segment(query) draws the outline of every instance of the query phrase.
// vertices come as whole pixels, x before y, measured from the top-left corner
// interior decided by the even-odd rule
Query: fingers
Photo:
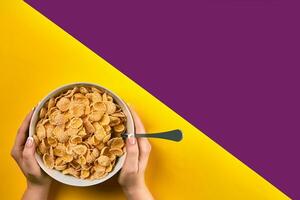
[[[145,129],[143,124],[140,118],[132,107],[130,107],[131,113],[133,117],[134,122],[136,131],[136,133],[145,133]]]
[[[23,158],[23,164],[25,168],[25,171],[30,172],[34,174],[34,173],[38,172],[39,168],[39,167],[34,155],[35,155],[35,146],[34,141],[32,137],[28,137],[22,154]]]
[[[127,152],[124,165],[122,170],[127,173],[137,173],[139,165],[138,166],[139,155],[138,144],[137,146],[136,138],[132,137],[131,137],[126,140],[126,152]]]
[[[21,157],[23,149],[23,146],[27,137],[28,129],[33,112],[33,109],[31,112],[27,114],[27,115],[23,121],[19,129],[18,130],[17,135],[16,137],[14,146],[11,153],[12,155],[16,160]]]
[[[27,115],[23,121],[17,133],[17,134],[15,142],[15,146],[18,147],[23,146],[25,142],[25,140],[27,137],[27,135],[26,135],[30,122],[33,112],[33,109],[31,112],[27,114]]]
[[[146,168],[151,149],[151,146],[147,138],[138,138],[137,141],[138,141],[139,153],[139,170],[144,171]],[[131,111],[135,124],[137,134],[138,133],[145,133],[145,129],[143,124],[140,118],[137,114],[133,109],[131,106]]]
[[[151,146],[149,142],[146,138],[138,138],[139,154],[139,170],[144,171],[146,169],[148,162],[149,157],[151,150]]]

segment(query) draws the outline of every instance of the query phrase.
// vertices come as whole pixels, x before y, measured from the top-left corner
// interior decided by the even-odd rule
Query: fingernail
[[[129,143],[133,145],[133,143],[134,145],[136,141],[135,137],[132,137],[128,138]]]
[[[33,138],[32,137],[28,137],[26,143],[26,147],[31,147],[33,144]]]

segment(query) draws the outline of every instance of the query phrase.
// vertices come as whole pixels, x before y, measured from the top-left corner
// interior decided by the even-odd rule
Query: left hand
[[[51,178],[42,171],[37,162],[35,158],[35,146],[34,141],[32,137],[28,137],[28,130],[33,111],[31,111],[26,117],[18,130],[14,145],[11,151],[12,156],[17,163],[27,180],[27,188],[24,194],[23,199],[47,199],[49,188],[50,190]]]

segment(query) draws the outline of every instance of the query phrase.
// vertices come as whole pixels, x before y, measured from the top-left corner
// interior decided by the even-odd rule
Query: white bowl
[[[81,82],[77,82],[79,83],[74,83],[62,86],[56,89],[50,93],[43,99],[39,103],[36,108],[31,119],[29,130],[29,136],[32,136],[35,132],[35,127],[39,117],[40,110],[47,101],[51,98],[76,86],[92,86],[101,89],[105,91],[112,96],[115,101],[122,109],[127,118],[126,131],[129,133],[134,133],[134,124],[132,116],[130,111],[128,107],[124,101],[113,92],[99,85],[93,83]],[[100,179],[94,180],[85,180],[74,177],[69,175],[65,175],[58,171],[54,169],[50,169],[45,166],[41,157],[41,156],[35,153],[36,160],[40,166],[49,176],[58,181],[65,184],[75,186],[90,186],[98,184],[103,182],[109,179],[117,173],[122,167],[125,159],[126,153],[119,157],[113,170],[106,176]]]

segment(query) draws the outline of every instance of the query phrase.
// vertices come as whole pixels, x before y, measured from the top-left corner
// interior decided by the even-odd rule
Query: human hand
[[[34,155],[35,153],[35,146],[34,141],[32,137],[28,137],[28,130],[33,111],[31,111],[26,117],[18,130],[14,145],[11,151],[11,154],[26,178],[27,182],[27,188],[23,196],[23,199],[38,200],[47,199],[51,183],[51,178],[42,171],[37,162]]]
[[[127,153],[125,161],[118,180],[128,200],[149,200],[153,199],[153,198],[145,183],[144,174],[145,176],[145,171],[147,166],[149,155],[151,150],[151,146],[147,138],[139,138],[131,137],[126,140],[126,151]],[[136,133],[145,133],[145,129],[139,117],[135,111],[131,108],[131,113],[132,113],[135,125]]]

